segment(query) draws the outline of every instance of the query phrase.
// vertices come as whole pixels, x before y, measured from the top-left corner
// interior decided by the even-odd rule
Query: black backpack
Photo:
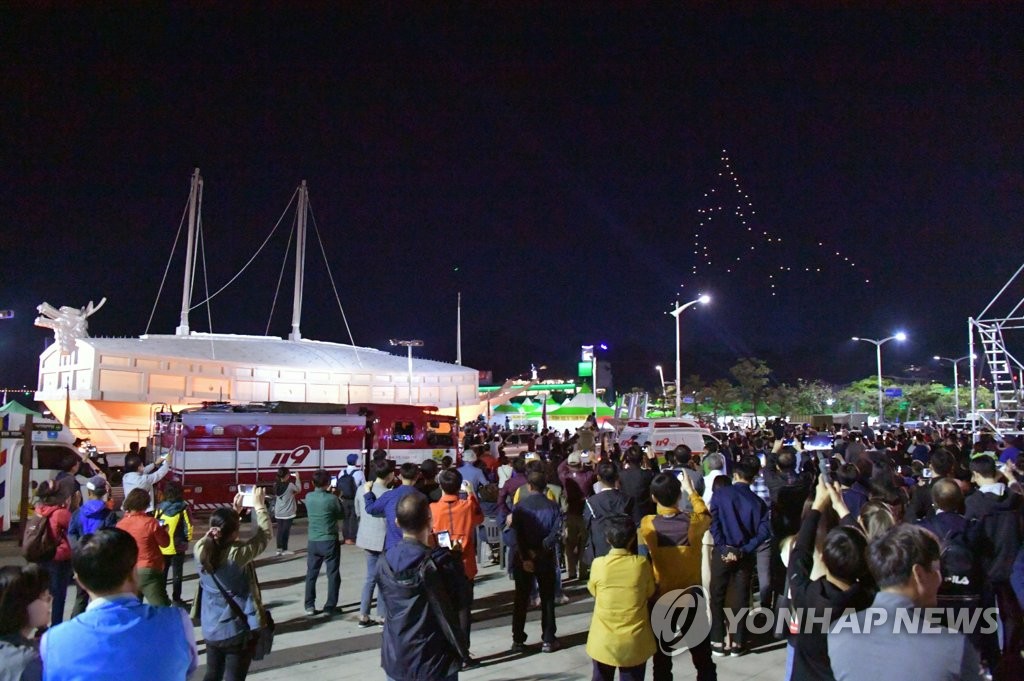
[[[940,564],[943,582],[939,590],[940,600],[973,600],[981,595],[982,576],[980,563],[971,549],[963,531],[954,531],[941,538]]]
[[[52,560],[55,556],[58,545],[57,540],[50,528],[49,517],[33,514],[26,522],[22,548],[23,554],[27,561],[37,563]]]
[[[354,499],[357,491],[357,486],[354,478],[347,469],[342,471],[338,477],[337,484],[338,491],[341,497],[348,499]]]

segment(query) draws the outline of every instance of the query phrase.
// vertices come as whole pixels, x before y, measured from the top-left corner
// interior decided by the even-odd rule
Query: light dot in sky
[[[865,279],[865,283],[870,283],[870,280],[869,279]]]

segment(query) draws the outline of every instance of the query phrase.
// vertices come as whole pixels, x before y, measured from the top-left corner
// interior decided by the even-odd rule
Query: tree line
[[[759,358],[741,358],[729,371],[729,377],[708,381],[695,373],[681,380],[681,390],[685,413],[714,417],[752,414],[756,417],[775,416],[791,417],[842,412],[859,412],[876,413],[878,400],[878,380],[874,375],[845,385],[834,385],[818,380],[798,380],[794,383],[773,381],[773,371]],[[903,394],[897,397],[882,397],[885,421],[953,418],[955,411],[953,387],[936,382],[899,383],[883,380],[883,388],[899,388]],[[672,412],[675,401],[675,384],[666,384],[664,394],[655,400],[655,405]],[[963,416],[970,411],[970,386],[960,386],[960,411]],[[991,391],[983,386],[978,388],[977,397],[980,409],[992,405]]]

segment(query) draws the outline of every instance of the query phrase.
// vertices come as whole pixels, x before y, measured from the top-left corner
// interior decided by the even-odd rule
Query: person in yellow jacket
[[[596,599],[585,651],[593,659],[593,680],[612,681],[617,667],[621,681],[639,681],[644,678],[646,662],[655,652],[657,648],[650,621],[648,601],[656,592],[653,572],[646,558],[635,554],[637,532],[631,517],[611,518],[605,534],[611,548],[607,555],[594,559],[587,588]]]
[[[711,517],[707,507],[700,494],[695,491],[689,476],[661,473],[651,481],[651,495],[656,504],[656,514],[642,517],[639,531],[640,541],[646,548],[651,561],[658,597],[674,591],[701,587],[702,539],[710,527]],[[706,637],[698,644],[689,646],[689,650],[699,681],[710,681],[717,678],[716,667],[712,659],[710,639]],[[670,681],[672,677],[672,656],[660,648],[654,653],[652,668],[654,681]],[[679,511],[678,504],[682,493],[686,493],[693,512]],[[710,628],[705,614],[703,624]]]
[[[183,491],[181,483],[177,481],[171,481],[165,484],[163,492],[163,500],[153,516],[166,529],[171,541],[165,546],[159,547],[164,557],[164,581],[165,591],[168,578],[173,572],[172,593],[172,603],[183,608],[188,607],[181,597],[182,593],[183,567],[185,555],[193,538],[193,524],[187,502],[182,499]]]

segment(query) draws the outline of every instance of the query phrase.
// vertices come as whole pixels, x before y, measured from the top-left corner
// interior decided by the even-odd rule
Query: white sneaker
[[[276,552],[276,556],[280,556],[282,555],[282,551],[281,549],[277,549]]]

